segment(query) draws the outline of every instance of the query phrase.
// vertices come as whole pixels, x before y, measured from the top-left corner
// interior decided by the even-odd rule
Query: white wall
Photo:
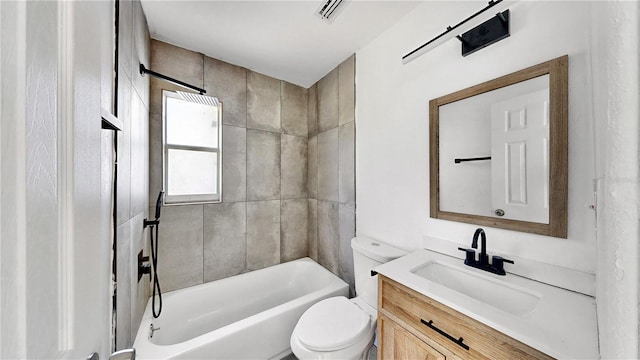
[[[639,231],[640,153],[638,148],[640,133],[640,89],[639,85],[640,45],[640,7],[638,2],[598,2],[593,5],[594,29],[593,44],[605,50],[594,58],[594,68],[601,70],[594,74],[594,91],[596,98],[604,100],[595,102],[596,132],[596,172],[598,180],[597,287],[598,321],[600,332],[600,350],[603,358],[631,359],[640,357],[639,313],[640,303],[638,258],[640,258]]]
[[[460,56],[460,43],[453,39],[406,65],[401,62],[402,56],[478,9],[478,2],[426,2],[381,36],[357,53],[356,116],[358,120],[356,154],[357,188],[357,234],[370,236],[409,249],[429,246],[429,238],[439,238],[469,245],[476,225],[429,219],[428,100],[567,54],[569,58],[569,207],[568,240],[485,227],[489,250],[554,264],[593,274],[595,270],[595,215],[587,206],[593,203],[594,153],[591,82],[590,6],[582,2],[532,2],[522,1],[511,7],[511,37],[466,57]]]
[[[639,240],[639,124],[639,4],[635,2],[532,2],[522,1],[511,7],[512,15],[511,37],[464,58],[459,55],[461,45],[454,39],[406,65],[401,65],[401,56],[440,32],[447,26],[478,10],[478,2],[426,2],[391,29],[357,53],[356,116],[358,120],[356,147],[357,234],[371,236],[407,248],[429,247],[430,239],[437,238],[468,244],[475,226],[432,219],[428,215],[428,100],[565,54],[569,55],[569,205],[568,240],[487,228],[489,249],[564,267],[595,275],[601,358],[639,358]],[[598,190],[597,238],[595,213],[587,207],[595,203],[593,193]]]

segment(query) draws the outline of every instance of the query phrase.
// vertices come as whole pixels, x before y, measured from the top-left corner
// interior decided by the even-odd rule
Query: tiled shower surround
[[[148,231],[143,230],[143,221],[147,216],[148,192],[148,131],[149,79],[138,74],[139,63],[148,64],[150,55],[150,38],[146,21],[140,1],[120,1],[119,35],[118,110],[117,117],[123,124],[123,129],[118,134],[117,234],[117,252],[116,257],[117,275],[116,346],[118,350],[131,347],[149,297],[149,283],[137,282],[137,253],[146,248]]]
[[[350,242],[355,234],[355,61],[355,55],[346,60],[309,89],[309,102],[308,125],[309,131],[308,152],[309,236],[309,256],[318,261],[322,265],[349,283],[352,295],[354,295],[353,259]]]
[[[354,166],[354,57],[350,58],[311,88],[307,89],[156,40],[151,41],[151,69],[205,89],[208,95],[217,97],[223,104],[223,202],[216,204],[165,206],[162,210],[159,246],[159,276],[163,291],[169,291],[219,279],[303,257],[310,256],[353,285],[351,251],[349,242],[355,231]],[[150,86],[150,180],[149,207],[153,206],[162,185],[161,116],[162,89],[183,90],[153,77]]]

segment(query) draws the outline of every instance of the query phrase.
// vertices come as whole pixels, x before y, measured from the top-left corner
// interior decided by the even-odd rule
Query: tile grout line
[[[202,240],[203,238],[202,245],[202,282],[204,285],[205,281],[205,231],[205,222],[204,209],[206,205],[202,203]]]
[[[356,68],[356,54],[353,54],[353,100],[354,98],[353,105],[353,155],[353,194],[353,209],[354,215],[353,232],[354,238],[356,235],[356,225],[357,221],[356,216],[357,216],[356,207],[356,169],[356,137],[357,133],[356,128]]]
[[[338,110],[337,117],[337,153],[338,157],[337,162],[337,177],[336,181],[337,185],[337,197],[338,203],[337,208],[338,214],[337,219],[338,237],[337,241],[338,245],[338,267],[340,267],[340,257],[341,241],[342,243],[340,228],[341,230],[340,211],[340,180],[341,168],[340,135],[340,129],[341,109],[340,102],[341,104],[340,89],[340,84],[341,72],[342,63],[337,66],[337,104]]]
[[[249,151],[248,150],[248,126],[249,108],[248,106],[249,90],[248,84],[249,70],[245,68],[244,75],[245,79],[244,80],[245,104],[244,105],[245,109],[244,114],[245,119],[244,123],[246,128],[245,133],[245,202],[244,206],[245,208],[245,222],[244,226],[245,240],[245,264],[244,271],[247,272],[249,271],[249,236],[248,232],[249,224],[248,208],[249,196],[248,189],[249,185],[248,166]]]
[[[283,146],[282,137],[283,131],[282,120],[283,98],[283,93],[284,81],[280,79],[279,84],[279,111],[280,145],[280,150],[279,189],[279,216],[278,257],[278,263],[282,263],[282,233],[283,235],[282,226],[282,218],[283,206],[282,191],[283,155]]]
[[[205,219],[204,212],[205,204],[202,204],[202,283],[205,284],[205,260],[206,256],[205,253]],[[205,87],[205,58],[204,54],[200,54],[202,58],[202,89],[206,88]],[[220,131],[222,131],[223,124],[220,124]],[[222,196],[219,200],[223,201]],[[217,144],[220,146],[223,144]],[[222,161],[222,157],[220,160]]]

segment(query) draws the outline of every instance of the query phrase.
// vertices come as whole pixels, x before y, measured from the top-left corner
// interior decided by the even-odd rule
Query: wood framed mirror
[[[568,135],[568,55],[554,59],[441,97],[430,100],[430,217],[562,238],[567,238]]]

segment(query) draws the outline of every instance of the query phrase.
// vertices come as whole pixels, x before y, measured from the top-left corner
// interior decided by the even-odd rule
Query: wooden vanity
[[[450,359],[554,359],[549,356],[444,305],[434,300],[380,274],[379,278],[378,307],[378,360],[399,359],[424,360]]]

